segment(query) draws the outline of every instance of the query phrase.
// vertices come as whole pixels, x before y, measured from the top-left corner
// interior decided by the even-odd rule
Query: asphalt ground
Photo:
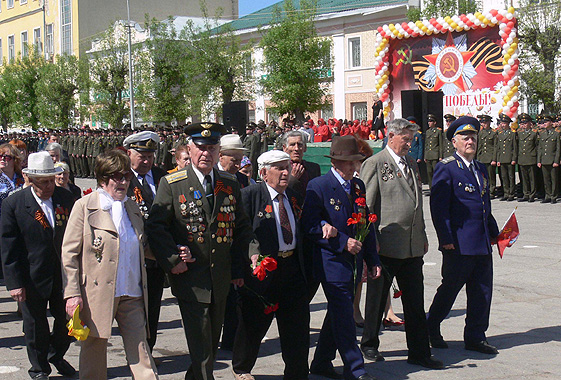
[[[462,341],[466,302],[465,289],[461,292],[448,318],[442,323],[442,333],[450,347],[446,349],[433,349],[433,354],[445,362],[445,370],[430,370],[406,363],[407,353],[404,330],[399,328],[382,331],[380,350],[387,360],[383,362],[366,362],[367,371],[381,380],[422,379],[436,380],[441,379],[561,379],[561,302],[560,298],[561,278],[561,204],[503,202],[493,200],[493,212],[500,228],[515,206],[521,234],[515,245],[507,249],[504,258],[500,259],[495,249],[494,256],[494,291],[488,341],[499,349],[500,354],[495,357],[464,350]],[[189,358],[178,307],[169,289],[165,289],[158,336],[154,356],[163,359],[158,371],[161,379],[183,379],[189,364]],[[27,372],[29,366],[22,331],[22,323],[15,312],[16,308],[4,286],[0,286],[0,379],[29,379]],[[260,354],[253,372],[257,380],[274,380],[282,378],[283,368],[277,329],[274,322],[261,347]],[[425,310],[429,307],[440,281],[441,254],[436,250],[437,244],[435,231],[430,220],[428,197],[425,197],[425,216],[430,247],[425,259]],[[108,373],[110,379],[126,379],[130,376],[116,323],[108,347]],[[326,301],[321,288],[311,304],[311,336],[309,357],[311,362],[326,308]],[[215,368],[215,378],[233,380],[230,352],[220,350]],[[73,342],[65,358],[78,369],[79,345]],[[77,183],[84,189],[95,185],[94,181],[78,179]],[[392,301],[396,314],[403,316],[400,299]],[[342,372],[342,363],[338,356],[333,364]],[[53,366],[52,379],[62,379]],[[310,380],[323,379],[310,374]]]

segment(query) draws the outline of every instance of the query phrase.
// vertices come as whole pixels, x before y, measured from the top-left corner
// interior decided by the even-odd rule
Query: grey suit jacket
[[[386,148],[380,152],[364,161],[361,168],[360,176],[366,186],[366,199],[369,209],[379,217],[375,227],[380,248],[378,255],[400,259],[423,256],[425,252],[425,246],[428,242],[425,230],[425,225],[423,215],[422,184],[417,165],[415,161],[406,155],[407,162],[413,172],[414,184],[414,190],[412,190],[403,174]]]

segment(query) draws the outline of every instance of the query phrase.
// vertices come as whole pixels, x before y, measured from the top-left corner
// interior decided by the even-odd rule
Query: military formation
[[[515,120],[502,113],[496,121],[496,127],[492,128],[493,118],[488,115],[477,115],[482,127],[478,135],[477,160],[484,164],[490,175],[489,180],[491,199],[498,198],[502,201],[534,202],[539,199],[542,203],[557,203],[558,199],[561,179],[558,172],[561,158],[560,138],[561,134],[561,115],[540,115],[534,120],[529,114],[523,113]],[[434,168],[438,162],[455,153],[445,136],[447,128],[457,117],[449,114],[444,116],[445,122],[444,130],[439,127],[435,116],[430,113],[427,117],[427,128],[424,134],[424,160],[427,168],[428,182],[431,187]]]

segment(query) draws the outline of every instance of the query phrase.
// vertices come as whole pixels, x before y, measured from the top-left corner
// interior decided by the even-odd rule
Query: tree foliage
[[[520,43],[521,77],[523,81],[521,90],[523,94],[530,102],[537,103],[542,102],[546,113],[550,113],[561,110],[559,89],[559,58],[561,54],[561,27],[559,23],[561,16],[561,1],[535,3],[529,0],[523,0],[518,13],[518,22]]]
[[[410,7],[407,13],[408,19],[411,21],[416,21],[422,19],[426,19],[457,15],[463,14],[474,13],[482,9],[480,0],[425,0],[423,3],[423,10],[415,7]]]
[[[316,1],[300,0],[300,8],[296,9],[291,0],[284,0],[283,9],[277,6],[274,11],[275,17],[270,29],[266,30],[261,41],[264,59],[263,66],[266,75],[260,81],[261,86],[274,105],[273,111],[278,114],[291,114],[301,121],[304,117],[304,112],[313,112],[322,108],[325,104],[325,97],[328,93],[325,76],[331,69],[331,41],[318,36],[314,23],[316,12]]]
[[[38,97],[37,102],[37,108],[39,119],[42,125],[51,128],[66,128],[73,124],[75,113],[80,108],[79,114],[83,116],[87,112],[89,81],[89,76],[87,60],[83,59],[79,59],[74,56],[69,55],[55,56],[54,63],[48,64],[42,66],[39,78],[34,87]]]

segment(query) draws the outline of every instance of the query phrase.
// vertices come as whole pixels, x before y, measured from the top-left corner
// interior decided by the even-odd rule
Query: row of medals
[[[192,201],[187,204],[182,202],[180,206],[181,215],[188,218],[186,225],[186,228],[188,232],[187,240],[192,243],[195,239],[194,234],[198,234],[197,241],[199,243],[204,243],[204,239],[203,235],[206,229],[204,222],[201,199],[197,199],[196,201]],[[232,240],[235,216],[235,208],[236,200],[232,195],[225,198],[217,216],[218,224],[218,228],[216,233],[217,237],[216,239],[218,243],[230,243]]]
[[[144,219],[148,219],[149,217],[148,207],[143,199],[141,202],[137,202],[136,198],[135,196],[131,196],[131,200],[135,201],[139,207],[141,214],[144,218]]]

